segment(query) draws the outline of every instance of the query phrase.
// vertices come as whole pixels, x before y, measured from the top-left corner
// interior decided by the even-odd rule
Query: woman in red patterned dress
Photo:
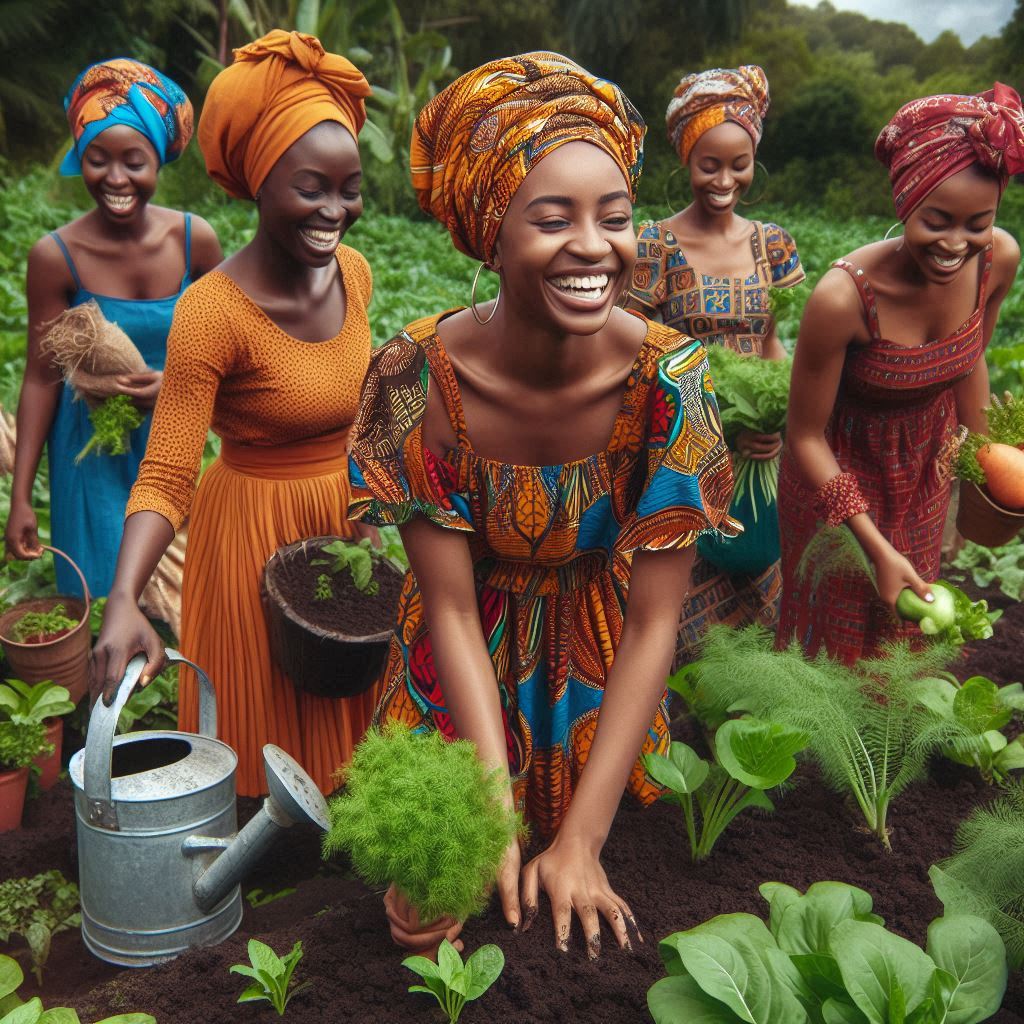
[[[889,169],[897,215],[905,225],[902,237],[872,243],[837,261],[816,287],[806,307],[795,355],[786,446],[780,475],[779,504],[784,585],[778,642],[797,639],[810,654],[823,649],[846,664],[876,653],[881,642],[917,632],[894,616],[895,599],[906,586],[930,601],[929,583],[938,576],[942,532],[950,498],[950,482],[944,470],[959,423],[983,431],[989,379],[983,355],[1019,263],[1020,249],[1012,237],[993,224],[1008,174],[1024,171],[1024,114],[1018,94],[1000,83],[979,96],[937,95],[912,101],[899,110],[877,139],[875,155]],[[847,524],[875,567],[878,593],[867,579],[836,572],[811,587],[812,572],[798,579],[797,566],[808,541],[823,524]]]

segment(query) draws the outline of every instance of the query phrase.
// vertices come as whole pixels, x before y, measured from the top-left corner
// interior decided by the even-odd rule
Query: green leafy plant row
[[[1005,949],[997,931],[983,918],[965,914],[941,917],[930,923],[926,950],[884,928],[884,920],[873,913],[870,893],[840,882],[817,882],[804,893],[780,882],[766,882],[759,890],[771,908],[768,925],[753,914],[724,914],[662,940],[658,948],[669,976],[655,983],[648,993],[648,1006],[656,1024],[783,1024],[976,1024],[989,1018],[1000,1006],[1007,982]]]

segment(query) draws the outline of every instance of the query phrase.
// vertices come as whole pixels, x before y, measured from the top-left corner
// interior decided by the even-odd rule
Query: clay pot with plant
[[[45,730],[45,742],[52,750],[36,757],[34,763],[39,770],[38,784],[41,789],[48,790],[55,784],[60,771],[63,740],[63,716],[74,710],[76,705],[69,699],[69,690],[48,680],[32,685],[16,679],[11,679],[0,685],[0,720],[7,718],[16,724],[41,723]]]
[[[405,572],[404,553],[396,536],[382,536],[383,546],[378,549],[367,538],[357,542],[334,537],[315,537],[279,548],[267,562],[260,585],[268,626],[271,652],[275,662],[297,687],[318,696],[338,698],[356,696],[374,684],[386,658]]]
[[[88,663],[91,641],[89,617],[90,599],[86,582],[77,565],[64,553],[55,548],[43,545],[43,549],[67,560],[81,580],[83,597],[56,595],[21,601],[0,615],[0,643],[12,675],[30,684],[49,680],[67,689],[71,701],[76,705],[88,689]]]
[[[46,730],[41,722],[16,723],[12,721],[0,721],[0,833],[20,827],[29,772],[36,757],[51,751],[45,737]]]

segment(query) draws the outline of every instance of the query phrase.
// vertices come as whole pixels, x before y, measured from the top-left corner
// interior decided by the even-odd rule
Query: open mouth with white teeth
[[[120,212],[124,212],[132,208],[137,198],[133,195],[122,195],[103,192],[102,197],[104,202],[110,209]]]
[[[610,279],[607,273],[583,276],[575,275],[564,275],[550,279],[552,284],[560,291],[569,296],[587,299],[597,299],[601,298],[608,286]]]
[[[735,195],[736,190],[734,189],[726,193],[722,193],[708,192],[707,194],[710,201],[715,205],[724,206],[731,203]]]
[[[333,252],[338,246],[340,239],[340,230],[328,230],[305,227],[300,228],[300,232],[309,243],[315,248]]]
[[[950,257],[944,257],[934,253],[930,253],[931,258],[941,269],[954,269],[964,262],[965,256],[961,255]]]

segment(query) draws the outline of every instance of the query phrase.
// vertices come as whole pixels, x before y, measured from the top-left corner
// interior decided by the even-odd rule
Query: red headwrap
[[[1024,113],[1019,95],[1010,87],[997,82],[993,89],[979,95],[935,95],[914,100],[902,107],[880,133],[875,146],[875,155],[889,170],[896,213],[903,222],[936,186],[951,176],[976,163],[997,176],[1002,191],[1010,175],[1024,172]]]

